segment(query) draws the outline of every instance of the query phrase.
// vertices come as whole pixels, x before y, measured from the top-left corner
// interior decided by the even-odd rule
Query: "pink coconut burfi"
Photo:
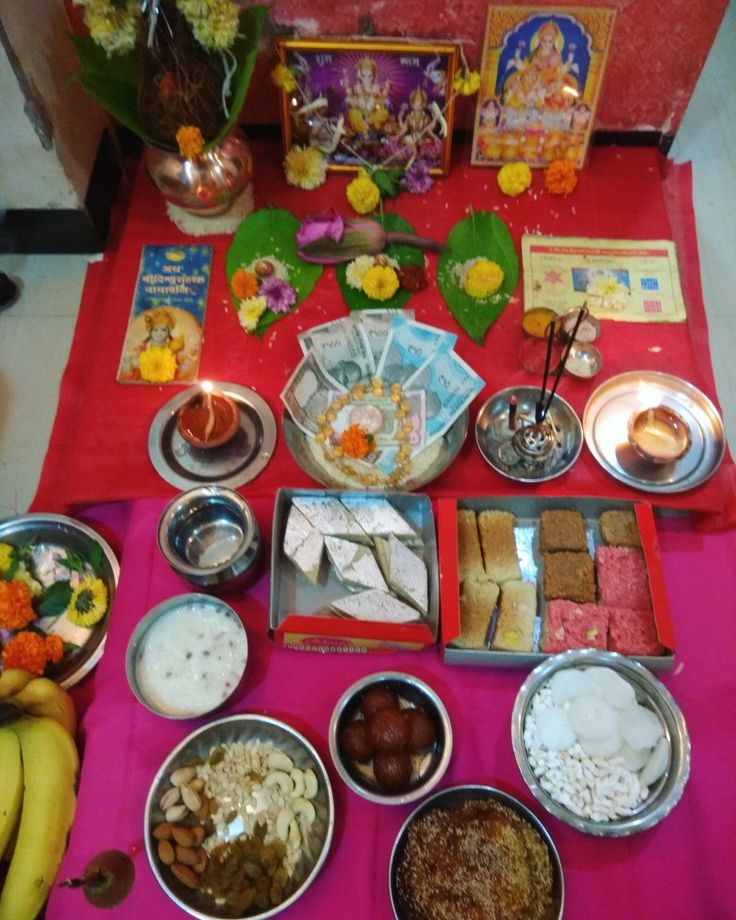
[[[609,611],[607,607],[591,603],[579,603],[559,599],[547,601],[545,622],[540,644],[540,650],[545,653],[556,653],[579,648],[591,648],[606,649],[609,623]]]
[[[638,549],[608,546],[598,546],[596,550],[595,559],[600,603],[607,606],[637,610],[652,610],[652,603],[646,566],[643,555]]]
[[[658,637],[653,612],[649,610],[639,610],[623,608],[614,608],[610,610],[609,631],[609,649],[622,654],[633,655],[660,655],[664,653],[664,648]]]

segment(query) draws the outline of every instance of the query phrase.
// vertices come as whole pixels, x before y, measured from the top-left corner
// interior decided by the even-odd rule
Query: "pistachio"
[[[187,807],[183,804],[176,804],[165,811],[165,818],[167,822],[176,822],[185,817],[188,811]]]
[[[196,777],[196,768],[189,766],[185,766],[174,770],[170,776],[170,780],[173,786],[181,786],[189,782]]]
[[[160,807],[164,812],[177,803],[180,797],[180,789],[176,786],[171,786],[162,796],[160,800]]]
[[[200,879],[190,867],[174,862],[171,866],[171,870],[174,875],[181,883],[190,888],[197,889],[200,887]]]
[[[189,810],[193,812],[197,812],[201,806],[202,803],[200,797],[197,792],[192,789],[190,785],[185,784],[180,787],[182,800]]]
[[[183,847],[192,847],[194,844],[194,837],[192,833],[192,829],[183,827],[173,827],[172,834],[175,843]]]
[[[159,858],[164,865],[170,866],[175,860],[175,851],[170,841],[166,839],[160,839],[157,846],[157,850]]]

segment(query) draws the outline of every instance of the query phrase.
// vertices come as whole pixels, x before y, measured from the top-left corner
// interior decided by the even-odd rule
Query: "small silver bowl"
[[[174,597],[154,607],[138,624],[132,634],[127,647],[125,664],[127,680],[131,690],[141,704],[154,713],[170,719],[187,719],[200,717],[220,708],[235,694],[245,670],[248,653],[247,633],[240,619],[231,607],[218,598],[203,594],[193,593]]]
[[[171,568],[189,582],[202,588],[245,586],[257,578],[262,551],[262,543],[259,526],[248,503],[236,491],[216,485],[205,485],[182,493],[169,504],[161,516],[158,527],[158,546]]]
[[[565,823],[585,833],[600,836],[626,836],[651,828],[667,816],[681,798],[690,773],[690,741],[683,715],[669,691],[641,664],[617,653],[591,649],[571,650],[551,657],[534,669],[521,686],[515,702],[511,722],[512,744],[518,767],[531,791],[545,809]],[[670,746],[669,764],[665,773],[652,787],[648,798],[630,815],[611,821],[594,821],[576,814],[554,799],[543,789],[530,763],[524,740],[524,725],[535,694],[556,672],[566,668],[601,666],[615,670],[634,688],[637,701],[654,712],[660,719]]]
[[[575,342],[570,347],[564,370],[566,374],[581,379],[589,379],[595,376],[600,372],[602,365],[602,355],[595,345]]]
[[[402,805],[415,801],[430,792],[439,782],[449,766],[453,742],[452,730],[447,710],[437,694],[424,682],[410,674],[389,671],[369,675],[356,682],[343,693],[334,709],[329,726],[329,743],[330,753],[339,775],[349,788],[359,795],[375,803],[389,805]],[[362,718],[360,703],[365,691],[379,686],[388,688],[398,696],[402,706],[422,708],[431,719],[435,733],[435,744],[420,753],[411,755],[412,775],[408,785],[399,791],[390,792],[379,785],[373,772],[372,761],[358,762],[347,756],[340,747],[340,736],[344,728],[354,720]]]

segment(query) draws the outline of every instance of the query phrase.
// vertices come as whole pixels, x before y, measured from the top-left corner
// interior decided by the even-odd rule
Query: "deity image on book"
[[[567,159],[582,168],[590,138],[616,11],[600,8],[578,8],[490,7],[486,25],[481,82],[478,100],[471,160],[474,165],[496,165],[506,162],[523,161],[532,166],[544,166],[556,159]]]

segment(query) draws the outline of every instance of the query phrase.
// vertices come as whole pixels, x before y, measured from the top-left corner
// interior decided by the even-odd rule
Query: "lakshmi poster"
[[[578,169],[583,167],[593,127],[616,13],[612,8],[569,7],[491,6],[488,10],[484,39],[480,89],[477,104],[471,161],[475,165],[498,165],[506,162],[525,161],[530,166],[544,166],[557,159],[569,159]]]

